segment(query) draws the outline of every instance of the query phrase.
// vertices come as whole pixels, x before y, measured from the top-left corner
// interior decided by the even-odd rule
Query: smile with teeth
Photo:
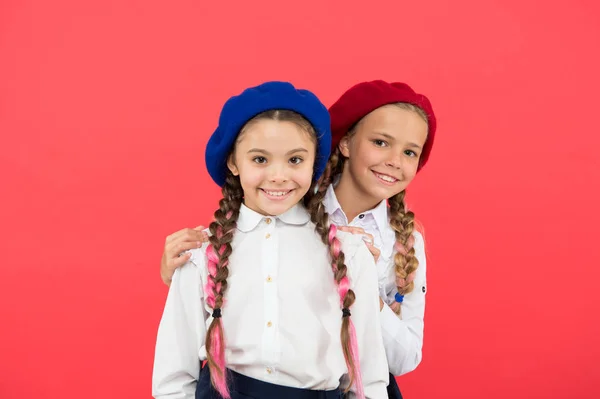
[[[290,193],[293,191],[291,190],[273,190],[261,189],[267,196],[268,197],[275,199],[281,199],[285,197]]]
[[[398,181],[399,180],[391,176],[382,174],[375,172],[373,172],[378,178],[388,183],[394,183]]]

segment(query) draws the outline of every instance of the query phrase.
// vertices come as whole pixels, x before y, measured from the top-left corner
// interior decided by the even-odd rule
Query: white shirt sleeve
[[[415,232],[415,254],[418,260],[419,264],[414,282],[414,290],[405,296],[402,305],[400,317],[385,303],[380,315],[383,337],[390,373],[397,376],[413,371],[421,363],[422,355],[426,286],[426,260],[424,244],[424,239],[420,233]]]
[[[352,263],[349,267],[351,283],[356,296],[355,302],[351,308],[351,318],[356,330],[359,352],[360,365],[365,395],[369,399],[387,398],[387,386],[389,382],[388,366],[382,336],[381,325],[378,319],[379,295],[377,271],[373,257],[360,236],[345,236],[343,240],[355,241],[355,252],[350,259]],[[351,390],[348,398],[355,398],[355,393]]]
[[[173,276],[163,313],[158,329],[152,381],[152,394],[154,398],[185,399],[193,399],[200,370],[200,348],[204,346],[206,332],[205,321],[206,314],[204,310],[203,291],[199,267],[203,267],[204,256],[197,251],[189,262],[177,270]],[[194,262],[198,263],[202,263],[197,266]]]

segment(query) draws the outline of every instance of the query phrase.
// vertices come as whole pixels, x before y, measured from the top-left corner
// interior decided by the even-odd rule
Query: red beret
[[[362,82],[350,88],[330,107],[329,111],[331,119],[332,137],[332,146],[334,150],[348,130],[366,115],[378,108],[385,105],[399,102],[412,104],[422,109],[428,117],[428,136],[421,155],[419,169],[427,162],[434,140],[436,128],[436,119],[430,102],[426,96],[415,92],[411,87],[404,83],[389,83],[379,80],[368,82]]]

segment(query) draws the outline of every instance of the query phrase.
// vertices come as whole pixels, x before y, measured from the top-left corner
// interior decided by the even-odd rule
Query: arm
[[[352,314],[351,318],[355,326],[358,343],[360,364],[365,396],[369,399],[387,398],[387,386],[389,382],[389,375],[384,345],[383,344],[381,326],[379,322],[379,294],[377,274],[373,256],[362,242],[358,242],[358,247],[355,254],[351,260],[351,284],[356,295],[356,300],[351,309]],[[351,390],[350,398],[355,398],[354,394]]]
[[[203,289],[200,274],[200,268],[204,266],[204,255],[197,249],[192,256],[191,261],[175,271],[169,291],[161,321],[158,329],[152,381],[152,393],[155,398],[186,399],[193,399],[200,368],[199,352],[204,343],[206,333],[205,320],[206,315],[203,304]]]
[[[422,355],[425,303],[425,293],[423,289],[426,285],[426,261],[423,236],[419,233],[415,233],[415,253],[419,263],[414,283],[414,290],[404,298],[401,309],[401,315],[397,315],[388,305],[384,303],[380,315],[384,343],[388,361],[390,373],[397,376],[402,375],[414,370],[421,363]],[[393,272],[390,278],[395,279]]]

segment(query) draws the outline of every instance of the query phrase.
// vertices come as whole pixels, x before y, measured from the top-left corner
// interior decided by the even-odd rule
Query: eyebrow
[[[259,153],[267,155],[271,155],[271,153],[263,149],[255,148],[253,148],[249,150],[248,153]],[[295,148],[297,149],[293,149],[287,152],[286,155],[288,155],[299,152],[304,152],[308,153],[308,150],[304,148]]]
[[[379,132],[374,132],[377,134],[386,138],[391,141],[396,141],[396,138],[395,138],[391,135],[387,133]],[[408,145],[408,147],[416,148],[417,149],[422,149],[420,148],[422,147],[415,143],[409,142]]]

